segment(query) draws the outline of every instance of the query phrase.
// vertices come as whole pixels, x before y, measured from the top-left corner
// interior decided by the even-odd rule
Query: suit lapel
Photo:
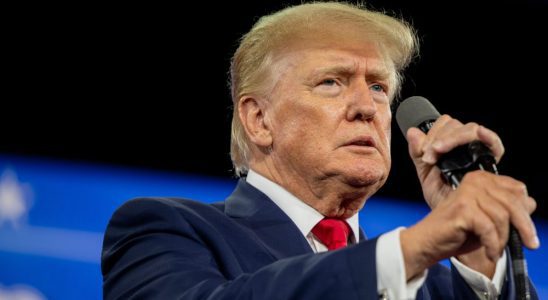
[[[229,196],[225,202],[225,213],[236,221],[254,232],[256,236],[250,238],[254,238],[262,244],[276,259],[280,259],[297,255],[309,253],[313,253],[312,249],[305,238],[291,219],[273,202],[264,194],[249,184],[242,178],[233,193]]]

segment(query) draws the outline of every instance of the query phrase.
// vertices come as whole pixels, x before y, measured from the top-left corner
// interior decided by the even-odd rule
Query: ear
[[[246,95],[239,99],[238,112],[239,110],[239,117],[249,139],[255,144],[260,147],[269,147],[272,143],[271,129],[265,118],[265,101],[249,95]]]

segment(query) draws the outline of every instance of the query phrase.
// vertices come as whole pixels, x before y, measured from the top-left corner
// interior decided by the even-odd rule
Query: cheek
[[[276,135],[274,143],[285,148],[290,148],[288,151],[300,149],[299,153],[306,152],[310,155],[322,150],[324,141],[329,134],[329,114],[317,107],[302,105],[294,105],[291,107],[278,111],[277,125],[274,131]],[[291,156],[297,153],[290,153]]]
[[[385,114],[380,113],[382,114],[379,114],[379,119],[377,119],[377,122],[376,127],[379,134],[379,138],[380,138],[383,144],[385,144],[387,148],[390,148],[391,136],[391,113]]]
[[[382,121],[384,125],[383,127],[385,135],[385,137],[387,141],[388,147],[390,147],[391,137],[392,119],[392,115],[390,107],[388,107],[386,108],[386,112],[384,115],[383,121]]]
[[[389,125],[385,130],[385,138],[388,150],[390,150],[391,146],[391,129]]]
[[[388,166],[390,166],[391,154],[391,122],[390,115],[388,115],[388,117],[381,120],[379,120],[379,122],[377,126],[379,135],[379,142],[383,144],[383,149],[382,154],[387,162]]]
[[[277,133],[283,143],[289,143],[296,148],[315,148],[310,145],[313,144],[318,144],[322,137],[322,133],[320,124],[322,124],[320,121],[301,114],[295,114],[292,116],[288,116],[287,120],[281,124],[280,129]]]

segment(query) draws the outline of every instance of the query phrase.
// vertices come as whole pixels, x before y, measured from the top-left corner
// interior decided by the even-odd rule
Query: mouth
[[[361,136],[351,140],[351,141],[345,144],[344,146],[352,146],[368,148],[376,148],[376,144],[373,138],[369,136]]]

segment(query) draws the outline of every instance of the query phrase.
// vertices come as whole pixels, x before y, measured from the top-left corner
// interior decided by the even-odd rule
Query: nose
[[[354,89],[349,97],[348,107],[347,112],[347,121],[353,121],[357,120],[360,121],[368,121],[372,120],[375,116],[377,112],[377,105],[366,82],[362,82],[361,84]]]

